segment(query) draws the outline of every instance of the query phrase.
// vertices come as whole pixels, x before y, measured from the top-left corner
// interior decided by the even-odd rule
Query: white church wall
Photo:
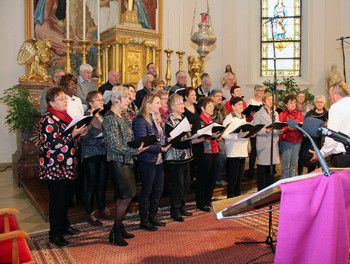
[[[0,16],[0,20],[2,39],[0,46],[1,53],[0,54],[0,78],[1,82],[0,89],[0,97],[6,89],[18,83],[18,77],[22,76],[25,72],[24,66],[19,66],[16,60],[18,51],[24,40],[24,0],[1,0]],[[8,163],[12,161],[12,155],[16,150],[16,138],[14,133],[8,134],[8,128],[4,125],[7,108],[2,104],[0,104],[0,136],[1,140],[0,157],[0,163]]]

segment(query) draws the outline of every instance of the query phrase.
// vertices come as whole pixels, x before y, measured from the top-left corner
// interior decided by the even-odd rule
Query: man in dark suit
[[[108,75],[108,81],[104,84],[99,87],[98,90],[99,91],[103,94],[106,90],[112,90],[113,87],[119,85],[119,73],[115,70],[111,70]]]
[[[111,70],[108,75],[108,80],[105,84],[101,85],[98,89],[102,94],[103,95],[105,91],[111,91],[114,86],[116,86],[120,85],[119,82],[119,73],[115,70]],[[109,100],[105,105],[104,103],[104,108],[105,110],[109,110],[111,107],[111,101]]]

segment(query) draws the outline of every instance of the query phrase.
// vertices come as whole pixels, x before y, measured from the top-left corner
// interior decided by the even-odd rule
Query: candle
[[[69,26],[70,22],[69,17],[69,4],[70,0],[66,0],[66,35],[68,40],[69,38]]]
[[[167,40],[167,47],[169,50],[170,46],[170,26],[171,14],[169,10],[168,13],[168,25]]]
[[[83,40],[86,40],[86,0],[83,0]]]
[[[128,2],[128,10],[131,11],[133,10],[133,2],[134,1],[130,0]]]
[[[98,4],[97,11],[97,41],[100,42],[100,0],[98,0],[97,3]]]

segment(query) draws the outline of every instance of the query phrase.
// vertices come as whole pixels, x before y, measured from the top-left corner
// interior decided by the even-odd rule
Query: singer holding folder
[[[139,200],[140,228],[149,231],[154,231],[158,230],[157,226],[165,226],[165,222],[160,222],[157,217],[158,205],[163,191],[164,181],[164,175],[162,153],[167,151],[171,145],[163,147],[166,143],[166,139],[161,126],[161,117],[159,111],[161,104],[160,96],[153,94],[147,94],[143,99],[139,114],[132,122],[132,128],[134,133],[135,139],[151,135],[156,135],[160,140],[160,144],[151,145],[147,150],[140,154],[138,158],[142,179],[142,190]]]
[[[80,233],[80,231],[71,227],[68,218],[68,209],[73,190],[73,183],[76,178],[77,148],[79,140],[79,135],[85,135],[87,129],[85,125],[79,128],[75,128],[67,135],[63,134],[64,130],[72,120],[66,111],[68,102],[65,94],[62,88],[55,87],[48,90],[46,94],[47,112],[40,120],[38,131],[40,140],[39,159],[39,173],[40,179],[46,180],[50,196],[49,209],[49,219],[50,223],[49,242],[59,246],[65,246],[69,242],[62,236],[69,234],[71,235]]]
[[[242,125],[247,123],[244,115],[242,114],[243,110],[243,99],[240,97],[233,97],[230,101],[231,106],[233,109],[231,113],[226,117],[223,123],[225,127],[229,125],[229,129],[226,129],[223,135],[223,138],[225,143],[226,165],[226,177],[228,182],[227,189],[227,198],[229,198],[241,195],[240,191],[242,178],[244,174],[245,160],[248,155],[248,138],[242,138],[240,133],[229,133]],[[248,132],[244,133],[247,134]]]
[[[257,159],[257,180],[258,192],[273,183],[273,176],[270,172],[271,159],[270,161],[271,153],[271,138],[272,128],[263,128],[257,133],[256,137]],[[272,121],[272,109],[273,105],[271,93],[266,93],[263,98],[263,107],[261,107],[259,111],[255,113],[254,118],[252,124],[256,125],[259,124],[263,124],[267,126],[271,125]],[[280,162],[279,155],[279,149],[278,145],[279,141],[279,136],[282,132],[274,129],[273,134],[273,156],[272,163],[274,167]],[[279,122],[278,114],[274,110],[274,118],[275,122]]]
[[[221,134],[220,132],[216,132],[209,138],[202,143],[197,144],[192,147],[196,150],[196,158],[199,165],[198,171],[198,175],[196,183],[196,202],[197,208],[201,210],[206,212],[210,212],[210,206],[216,179],[216,175],[218,163],[218,154],[219,150],[218,148],[217,139]],[[199,129],[200,129],[206,126],[212,122],[211,116],[213,115],[214,109],[214,104],[212,99],[207,97],[203,97],[199,99],[198,105],[201,110],[200,118],[193,123],[192,131],[194,135]]]
[[[186,140],[189,136],[188,133],[182,137],[180,142],[174,143],[166,153],[165,156],[169,169],[172,184],[171,197],[170,202],[171,206],[170,210],[171,218],[178,222],[183,222],[184,220],[183,216],[191,216],[192,214],[185,210],[186,196],[190,187],[191,174],[190,173],[190,163],[193,159],[193,156],[191,143],[199,143],[203,141],[203,139],[193,139],[192,141]],[[166,120],[164,128],[166,137],[169,138],[171,133],[180,123],[185,118],[183,114],[185,110],[183,97],[175,93],[169,96],[168,107],[170,111],[170,115]]]
[[[107,156],[107,160],[109,168],[114,179],[117,196],[115,214],[115,219],[113,227],[109,235],[109,242],[114,243],[120,246],[125,246],[129,244],[123,239],[135,237],[134,235],[127,232],[126,231],[122,222],[124,220],[127,209],[131,201],[132,197],[136,195],[136,188],[135,179],[132,168],[133,162],[133,157],[147,149],[143,147],[143,142],[137,150],[128,146],[127,142],[133,140],[134,136],[128,120],[122,113],[127,110],[130,102],[130,95],[128,87],[116,86],[112,88],[111,99],[112,105],[110,110],[105,114],[102,126]]]

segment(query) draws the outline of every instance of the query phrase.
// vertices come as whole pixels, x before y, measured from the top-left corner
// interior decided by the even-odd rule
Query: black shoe
[[[132,234],[127,232],[123,224],[121,224],[120,228],[122,236],[122,237],[126,239],[132,238],[135,236]]]
[[[157,226],[163,227],[166,226],[166,223],[159,221],[159,219],[157,217],[157,213],[155,212],[150,212],[149,215],[149,221],[152,225]]]
[[[186,216],[192,216],[192,213],[189,212],[184,209],[180,209],[180,211],[181,215]]]
[[[115,242],[114,243],[120,246],[127,246],[128,244],[124,239],[121,233],[121,231],[120,229],[116,230],[115,228],[112,228],[109,235],[109,242],[111,243]]]
[[[66,235],[76,235],[81,233],[81,231],[70,226],[63,234]]]
[[[177,222],[184,222],[184,218],[181,216],[179,211],[175,211],[177,212],[171,212],[171,218],[175,220]]]
[[[206,212],[210,212],[211,210],[209,206],[197,206],[197,208],[201,210]]]
[[[66,240],[60,235],[61,236],[51,237],[49,238],[49,242],[54,244],[59,247],[68,245],[70,243]]]
[[[140,215],[140,221],[141,219],[140,226],[138,226],[142,229],[146,230],[147,231],[157,231],[158,229],[158,228],[149,222],[147,213],[145,214]]]

